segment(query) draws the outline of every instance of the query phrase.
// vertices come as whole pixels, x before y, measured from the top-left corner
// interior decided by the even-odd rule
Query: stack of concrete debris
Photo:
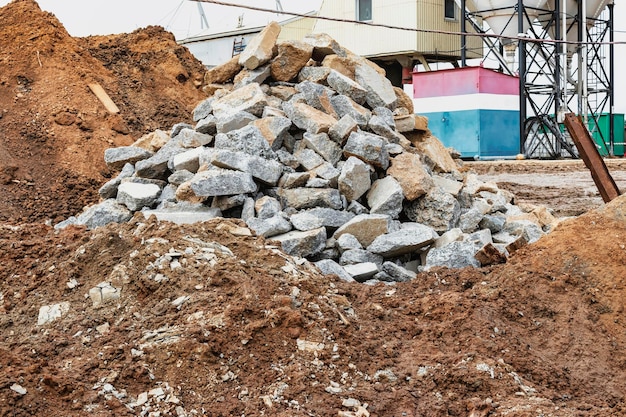
[[[83,224],[92,228],[112,222],[126,222],[137,210],[161,220],[183,223],[203,221],[217,216],[242,218],[255,233],[279,242],[287,253],[313,260],[324,273],[334,273],[347,280],[403,281],[412,279],[419,270],[433,266],[464,267],[505,261],[507,254],[524,242],[531,242],[543,235],[555,219],[543,209],[528,214],[512,203],[512,195],[459,170],[449,151],[427,131],[425,118],[413,114],[412,100],[400,89],[394,88],[377,65],[346,50],[326,35],[309,35],[302,41],[275,43],[281,27],[270,23],[239,57],[207,72],[205,91],[211,95],[197,106],[193,115],[196,125],[176,124],[169,133],[156,130],[131,146],[108,149],[104,158],[109,167],[122,171],[99,190],[103,201],[58,225]]]

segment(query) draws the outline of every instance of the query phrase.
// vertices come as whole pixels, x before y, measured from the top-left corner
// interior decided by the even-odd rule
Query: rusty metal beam
[[[586,166],[590,171],[593,179],[605,203],[609,202],[621,194],[607,167],[597,149],[596,145],[591,136],[588,130],[584,125],[580,117],[572,113],[565,114],[565,124],[578,150],[580,155]]]

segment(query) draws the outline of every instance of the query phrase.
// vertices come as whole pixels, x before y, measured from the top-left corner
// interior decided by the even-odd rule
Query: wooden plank
[[[106,92],[102,87],[102,86],[97,83],[87,84],[90,89],[110,113],[115,114],[119,113],[120,111],[119,109]]]
[[[572,113],[565,114],[565,124],[578,150],[580,155],[586,166],[591,172],[592,177],[605,203],[609,202],[621,194],[607,167],[598,151],[595,143],[589,132],[579,117]]]

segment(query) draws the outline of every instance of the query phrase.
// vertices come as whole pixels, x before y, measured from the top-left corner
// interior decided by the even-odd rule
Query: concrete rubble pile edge
[[[309,35],[302,41],[276,42],[281,26],[271,22],[239,56],[207,72],[205,79],[208,98],[199,103],[192,114],[195,126],[179,122],[168,132],[156,130],[129,146],[108,149],[104,156],[106,164],[120,173],[98,190],[103,201],[54,226],[59,229],[74,223],[92,229],[113,222],[126,222],[137,212],[175,223],[195,223],[218,217],[240,218],[257,234],[278,242],[287,254],[312,260],[324,274],[336,274],[344,280],[370,283],[407,281],[416,277],[416,273],[437,266],[459,268],[505,262],[511,252],[551,231],[557,221],[543,206],[526,210],[514,204],[514,196],[491,183],[481,182],[474,173],[463,173],[450,151],[428,131],[426,118],[413,114],[412,100],[401,89],[393,87],[376,64],[345,49],[327,35]]]

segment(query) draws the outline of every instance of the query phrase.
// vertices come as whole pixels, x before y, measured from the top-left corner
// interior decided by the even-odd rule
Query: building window
[[[372,21],[372,0],[356,0],[357,18],[358,21]]]
[[[455,1],[453,0],[444,0],[444,15],[445,19],[456,19],[456,12]]]

